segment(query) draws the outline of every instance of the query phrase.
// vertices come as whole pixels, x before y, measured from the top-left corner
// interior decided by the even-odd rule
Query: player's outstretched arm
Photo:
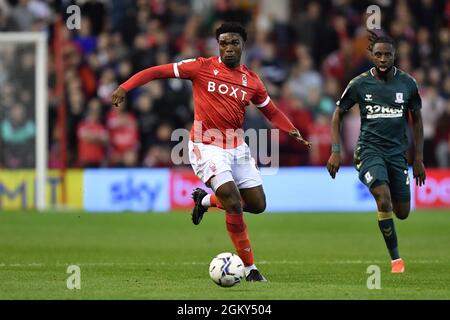
[[[173,64],[163,64],[165,65],[156,66],[148,68],[137,73],[123,83],[113,92],[112,97],[112,105],[119,106],[124,100],[127,92],[136,88],[153,80],[157,79],[174,78],[175,76]]]
[[[423,131],[423,125],[421,113],[420,109],[418,110],[411,111],[412,119],[413,133],[415,149],[413,165],[413,175],[416,181],[416,185],[421,186],[425,184],[426,175],[423,160],[423,146],[424,142]]]
[[[336,108],[333,114],[332,121],[332,130],[331,134],[332,146],[332,152],[330,157],[327,163],[327,169],[331,177],[334,179],[340,167],[341,160],[339,139],[340,133],[340,128],[342,120],[342,116],[345,111],[341,108],[337,107]]]
[[[276,127],[287,133],[294,138],[299,142],[305,145],[309,148],[311,147],[311,143],[304,139],[299,131],[292,123],[287,117],[284,113],[275,106],[271,100],[265,107],[258,108],[271,123]]]

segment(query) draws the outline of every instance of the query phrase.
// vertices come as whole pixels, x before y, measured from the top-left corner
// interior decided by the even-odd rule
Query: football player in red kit
[[[291,122],[272,102],[263,83],[257,75],[240,62],[244,44],[247,38],[246,30],[239,24],[231,22],[222,24],[216,31],[216,36],[219,46],[220,56],[190,59],[175,63],[151,67],[136,74],[117,88],[114,92],[112,98],[113,105],[119,105],[124,99],[127,92],[154,79],[177,78],[191,80],[193,85],[194,111],[194,124],[190,132],[189,151],[190,162],[196,175],[209,187],[213,190],[213,194],[209,194],[204,190],[197,187],[192,194],[195,204],[192,214],[192,220],[195,225],[199,224],[208,207],[218,207],[225,210],[226,228],[238,254],[244,262],[247,281],[267,281],[256,267],[246,225],[243,218],[243,212],[260,213],[266,209],[265,195],[263,190],[261,175],[250,153],[248,145],[244,142],[242,132],[245,108],[252,103],[278,128],[287,133],[299,142],[310,147],[310,143],[303,139],[299,131]]]

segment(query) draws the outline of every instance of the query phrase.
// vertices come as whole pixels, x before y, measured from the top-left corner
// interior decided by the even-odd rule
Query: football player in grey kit
[[[399,253],[397,236],[393,219],[393,213],[401,220],[408,218],[410,210],[410,186],[407,157],[408,145],[407,132],[409,115],[411,115],[414,142],[413,175],[418,186],[423,186],[426,176],[423,161],[423,128],[421,112],[421,100],[415,78],[395,67],[394,63],[396,51],[393,40],[387,36],[378,36],[369,30],[370,36],[369,50],[373,59],[374,67],[351,80],[337,103],[337,107],[333,115],[332,126],[332,151],[326,167],[334,180],[341,163],[339,139],[339,131],[344,113],[358,103],[360,109],[361,125],[359,138],[354,154],[354,165],[359,174],[359,179],[368,187],[376,202],[378,211],[378,222],[391,258],[392,273],[402,273],[405,269],[405,264]]]

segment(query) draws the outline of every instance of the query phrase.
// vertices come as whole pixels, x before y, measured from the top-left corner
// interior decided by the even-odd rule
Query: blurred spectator
[[[78,148],[78,165],[82,167],[99,167],[105,164],[106,156],[106,149],[108,141],[108,133],[106,128],[101,122],[101,102],[97,99],[93,99],[88,102],[87,112],[85,119],[81,121],[77,128]]]
[[[296,14],[292,20],[292,24],[297,36],[297,42],[311,49],[311,53],[315,63],[314,63],[316,67],[320,65],[325,57],[331,52],[335,50],[339,47],[339,39],[335,30],[327,23],[323,23],[327,21],[326,14],[322,11],[325,9],[319,1],[309,1],[305,10],[300,10],[298,14]]]
[[[259,72],[258,72],[261,77],[278,86],[282,84],[286,80],[287,76],[287,71],[284,65],[282,60],[277,56],[276,51],[276,47],[274,43],[264,42],[262,45],[262,54],[259,61]]]
[[[84,16],[88,17],[93,35],[97,35],[104,29],[105,25],[105,21],[107,18],[106,14],[105,1],[90,0],[84,2],[81,7],[81,11]]]
[[[295,127],[299,129],[305,139],[309,140],[309,129],[314,120],[311,110],[308,109],[301,99],[297,98],[292,91],[289,84],[285,84],[281,91],[281,96],[279,100],[275,101],[277,105],[291,120]],[[305,165],[309,163],[309,151],[300,144],[293,144],[290,137],[286,135],[280,134],[280,163],[287,166],[293,166],[301,164]]]
[[[442,114],[437,121],[436,129],[435,142],[436,147],[435,150],[437,162],[438,167],[445,168],[450,168],[450,100],[446,100],[446,109]]]
[[[320,100],[317,111],[323,113],[327,114],[331,117],[334,111],[336,102],[339,98],[341,94],[340,91],[340,87],[338,81],[334,78],[329,77],[325,79],[324,89],[323,95],[321,95]]]
[[[63,168],[65,165],[62,160],[61,157],[61,137],[62,131],[60,127],[59,126],[55,126],[55,127],[51,133],[52,134],[50,138],[49,147],[49,160],[48,165],[50,169]]]
[[[114,70],[110,69],[105,69],[102,73],[100,77],[99,83],[97,91],[97,95],[102,103],[103,104],[107,106],[111,106],[111,95],[115,88],[117,88],[118,84],[115,79],[115,75]]]
[[[352,44],[351,40],[347,39],[343,39],[340,43],[339,50],[334,51],[327,56],[323,61],[322,66],[322,71],[325,76],[334,78],[338,80],[341,88],[345,88],[347,84],[354,76],[352,67],[357,66],[361,62],[355,60]]]
[[[81,28],[79,29],[79,33],[77,37],[74,38],[74,41],[78,46],[81,50],[82,54],[87,55],[88,55],[93,52],[94,52],[97,46],[97,38],[96,36],[92,34],[92,26],[91,28],[92,23],[90,19],[89,19],[84,16],[82,16],[81,21]]]
[[[0,31],[9,31],[18,30],[18,26],[16,26],[11,16],[10,15],[10,9],[8,5],[5,1],[0,1]]]
[[[157,127],[155,136],[152,140],[144,158],[143,165],[147,167],[166,167],[172,165],[171,155],[171,151],[174,144],[171,140],[171,136],[173,128],[170,124],[166,123],[162,123]]]
[[[442,86],[441,95],[446,101],[450,101],[450,74],[448,74],[444,81],[443,85]]]
[[[11,11],[11,15],[13,20],[14,20],[16,29],[18,31],[26,31],[31,30],[34,18],[32,12],[28,9],[29,1],[30,0],[19,0],[16,6],[13,7]]]
[[[126,104],[122,104],[121,107],[115,107],[110,110],[107,115],[107,126],[109,138],[110,156],[110,163],[114,166],[119,166],[132,167],[138,165],[138,157],[139,137],[137,120],[133,113],[126,111]]]
[[[328,115],[323,113],[319,113],[315,122],[311,123],[308,129],[309,140],[312,144],[309,164],[316,166],[324,166],[326,165],[330,155],[331,143],[331,126],[330,119]]]
[[[436,125],[438,120],[445,109],[445,100],[438,95],[438,90],[434,87],[430,87],[422,94],[422,113],[424,133],[424,163],[426,167],[433,167],[437,165],[435,154],[435,150],[436,146],[435,143]]]
[[[313,61],[308,51],[300,57],[297,63],[292,70],[292,74],[288,81],[290,89],[295,96],[303,101],[308,104],[311,104],[312,100],[311,93],[313,90],[317,90],[321,93],[323,81],[322,77],[319,72],[313,69]]]
[[[136,102],[136,111],[138,122],[138,127],[141,144],[141,149],[143,153],[150,147],[151,141],[156,130],[157,125],[159,122],[159,117],[155,113],[153,109],[154,107],[154,101],[152,97],[149,93],[141,93]],[[141,154],[141,159],[143,154]]]
[[[31,119],[27,119],[25,108],[22,104],[17,103],[11,107],[9,114],[0,124],[0,137],[3,141],[3,161],[8,168],[29,168],[35,165],[34,161],[35,157],[34,149],[35,144],[34,140],[35,136],[35,124]]]
[[[417,40],[416,45],[413,51],[413,61],[416,66],[421,65],[427,67],[431,66],[432,60],[433,51],[430,36],[430,31],[423,27],[418,30],[417,35]]]
[[[360,132],[360,110],[358,106],[354,106],[345,116],[343,122],[342,134],[342,138],[343,152],[342,151],[343,158],[343,162],[347,165],[351,165],[353,162],[353,153],[355,149]]]
[[[245,26],[250,22],[251,18],[251,9],[248,5],[247,1],[225,0],[217,0],[214,14],[214,18],[218,20],[225,21],[235,21],[240,23]]]

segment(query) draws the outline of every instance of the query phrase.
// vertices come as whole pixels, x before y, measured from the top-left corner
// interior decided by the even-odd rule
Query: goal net
[[[48,206],[47,165],[48,150],[47,143],[47,119],[48,115],[47,96],[47,42],[45,33],[25,32],[6,32],[0,34],[0,209],[34,209],[43,210]]]

